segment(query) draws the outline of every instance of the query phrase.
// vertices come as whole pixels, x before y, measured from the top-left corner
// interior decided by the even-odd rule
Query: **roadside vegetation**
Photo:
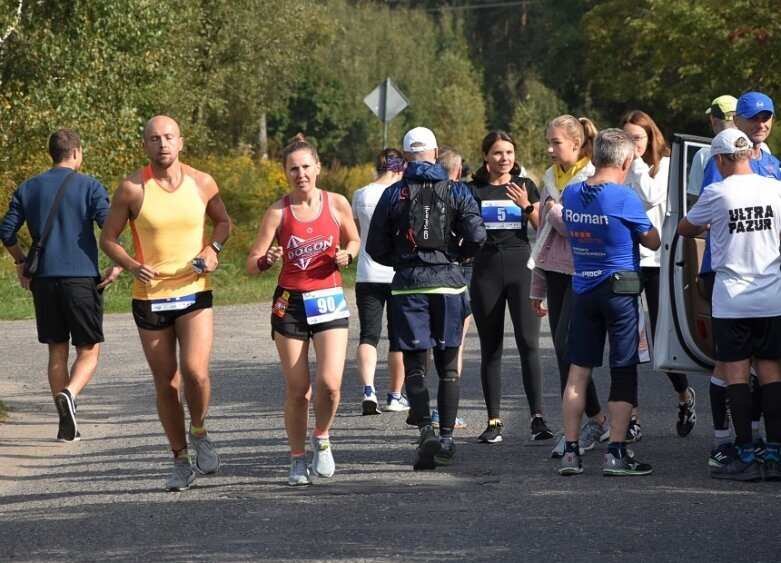
[[[548,164],[544,137],[546,123],[561,112],[591,116],[599,128],[613,126],[628,108],[647,110],[668,137],[676,132],[710,135],[704,110],[715,96],[761,89],[781,103],[781,86],[773,70],[781,66],[781,12],[770,3],[745,0],[716,4],[708,0],[561,0],[483,4],[474,0],[195,0],[0,0],[0,213],[4,213],[13,191],[23,180],[48,168],[46,141],[51,132],[63,126],[79,130],[85,145],[84,172],[100,179],[112,193],[122,177],[146,163],[139,144],[143,123],[156,114],[169,114],[179,122],[187,144],[182,158],[216,177],[236,228],[215,278],[218,303],[266,299],[273,275],[251,280],[244,273],[244,259],[266,207],[287,190],[277,156],[290,137],[301,131],[317,146],[324,166],[319,186],[347,195],[371,179],[372,159],[382,146],[383,126],[362,99],[389,76],[411,104],[389,123],[388,144],[397,147],[405,130],[421,124],[434,129],[440,144],[459,147],[473,171],[480,164],[479,143],[488,129],[507,128],[518,140],[518,159],[537,179]],[[17,286],[10,256],[0,252],[0,279],[5,297],[0,304],[0,319],[31,317],[31,301]],[[128,276],[107,292],[108,310],[128,310]],[[769,138],[770,149],[780,150],[781,127]],[[29,245],[29,236],[23,228],[22,242]]]

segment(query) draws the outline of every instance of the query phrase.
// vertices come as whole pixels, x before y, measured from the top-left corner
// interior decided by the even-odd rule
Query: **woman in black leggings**
[[[477,441],[484,443],[500,443],[503,425],[500,418],[501,396],[501,361],[503,345],[506,305],[509,309],[521,362],[523,383],[532,416],[531,427],[533,440],[549,439],[553,436],[544,421],[542,409],[542,369],[539,347],[540,318],[533,311],[529,297],[532,273],[527,266],[531,251],[527,230],[529,222],[536,228],[539,215],[537,186],[530,179],[518,176],[521,167],[515,162],[515,141],[506,131],[496,130],[489,133],[483,141],[482,148],[484,163],[475,173],[469,187],[480,207],[488,237],[486,242],[475,258],[470,294],[473,314],[481,346],[481,379],[488,417],[488,425]]]

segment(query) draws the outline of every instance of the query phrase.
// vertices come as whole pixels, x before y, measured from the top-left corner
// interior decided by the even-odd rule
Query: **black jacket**
[[[460,288],[466,285],[462,269],[458,264],[461,259],[474,256],[486,240],[486,231],[476,202],[467,187],[462,182],[453,182],[451,189],[451,207],[453,211],[452,227],[455,234],[451,247],[448,251],[432,250],[414,250],[400,232],[407,219],[401,216],[407,209],[407,204],[401,198],[407,179],[434,181],[447,180],[447,173],[441,165],[424,162],[414,162],[404,171],[404,178],[384,191],[374,211],[366,244],[366,251],[377,263],[393,267],[396,272],[392,284],[392,289],[397,290],[436,288]]]

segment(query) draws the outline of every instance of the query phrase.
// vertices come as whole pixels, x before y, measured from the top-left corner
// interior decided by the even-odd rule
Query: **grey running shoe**
[[[626,442],[629,443],[639,442],[642,437],[641,427],[638,421],[636,416],[632,416],[630,420],[629,425],[627,431]]]
[[[440,441],[440,447],[434,457],[436,466],[449,466],[453,461],[456,454],[456,447],[453,440]]]
[[[191,462],[187,458],[175,461],[171,478],[165,483],[165,491],[180,491],[189,489],[196,476]]]
[[[211,474],[218,471],[221,464],[220,457],[209,437],[208,433],[200,437],[189,432],[189,441],[195,453],[195,465],[198,471],[202,474]]]
[[[726,442],[711,450],[708,462],[709,467],[714,468],[718,468],[727,466],[735,456],[736,452],[732,443]]]
[[[763,462],[764,476],[765,480],[772,481],[781,480],[781,445],[777,443],[770,443],[766,445]]]
[[[559,459],[564,456],[565,442],[564,434],[561,430],[554,435],[555,444],[551,452],[551,458],[555,459]]]
[[[60,419],[60,428],[63,441],[74,441],[78,433],[78,427],[75,415],[76,409],[74,399],[70,391],[66,388],[56,394],[54,399],[56,407],[58,411]]]
[[[605,454],[602,471],[603,476],[642,476],[651,474],[653,470],[651,465],[638,462],[634,459],[632,453],[627,450],[626,455],[620,459],[615,457],[609,452]]]
[[[366,416],[369,415],[377,415],[381,414],[378,403],[376,395],[373,391],[372,393],[363,395],[362,404],[362,415]]]
[[[410,408],[409,403],[407,398],[403,393],[399,398],[395,398],[391,393],[388,393],[386,403],[385,410],[391,412],[399,412],[408,411]]]
[[[693,429],[696,423],[696,414],[695,409],[696,405],[695,392],[693,388],[689,387],[688,390],[690,397],[688,401],[678,404],[678,419],[676,423],[676,431],[680,437],[686,437]]]
[[[565,452],[560,461],[559,474],[563,476],[569,476],[583,473],[583,468],[581,456],[575,452]]]
[[[777,461],[764,461],[764,476],[765,480],[772,481],[781,480],[781,462]]]
[[[439,440],[432,426],[428,425],[420,429],[420,436],[413,466],[413,470],[432,470],[436,468],[435,455],[439,450],[440,446]]]
[[[718,479],[724,479],[742,481],[759,481],[762,477],[762,470],[761,465],[757,458],[753,456],[749,461],[743,461],[739,455],[735,455],[729,463],[723,466],[711,468],[711,477]]]
[[[307,464],[306,456],[294,458],[291,459],[291,465],[288,480],[288,485],[295,486],[308,485],[312,483]]]
[[[581,455],[586,451],[592,450],[597,443],[603,443],[609,438],[610,432],[610,427],[606,417],[604,422],[600,424],[592,420],[587,420],[581,428],[578,439],[578,444],[581,451]]]
[[[313,473],[320,477],[332,477],[335,471],[335,464],[330,445],[330,438],[316,438],[312,435],[311,442],[313,451],[312,468]]]

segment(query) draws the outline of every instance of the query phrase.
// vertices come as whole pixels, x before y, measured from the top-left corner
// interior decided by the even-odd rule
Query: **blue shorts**
[[[610,279],[594,289],[583,294],[572,293],[572,305],[568,341],[564,359],[569,363],[584,367],[602,367],[606,334],[609,337],[610,351],[610,367],[624,367],[650,361],[650,356],[643,311],[640,296],[613,294]]]
[[[431,349],[442,349],[459,347],[461,343],[465,314],[465,306],[462,294],[408,294],[404,295],[393,295],[389,303],[394,327],[394,345],[399,351],[417,351]]]

